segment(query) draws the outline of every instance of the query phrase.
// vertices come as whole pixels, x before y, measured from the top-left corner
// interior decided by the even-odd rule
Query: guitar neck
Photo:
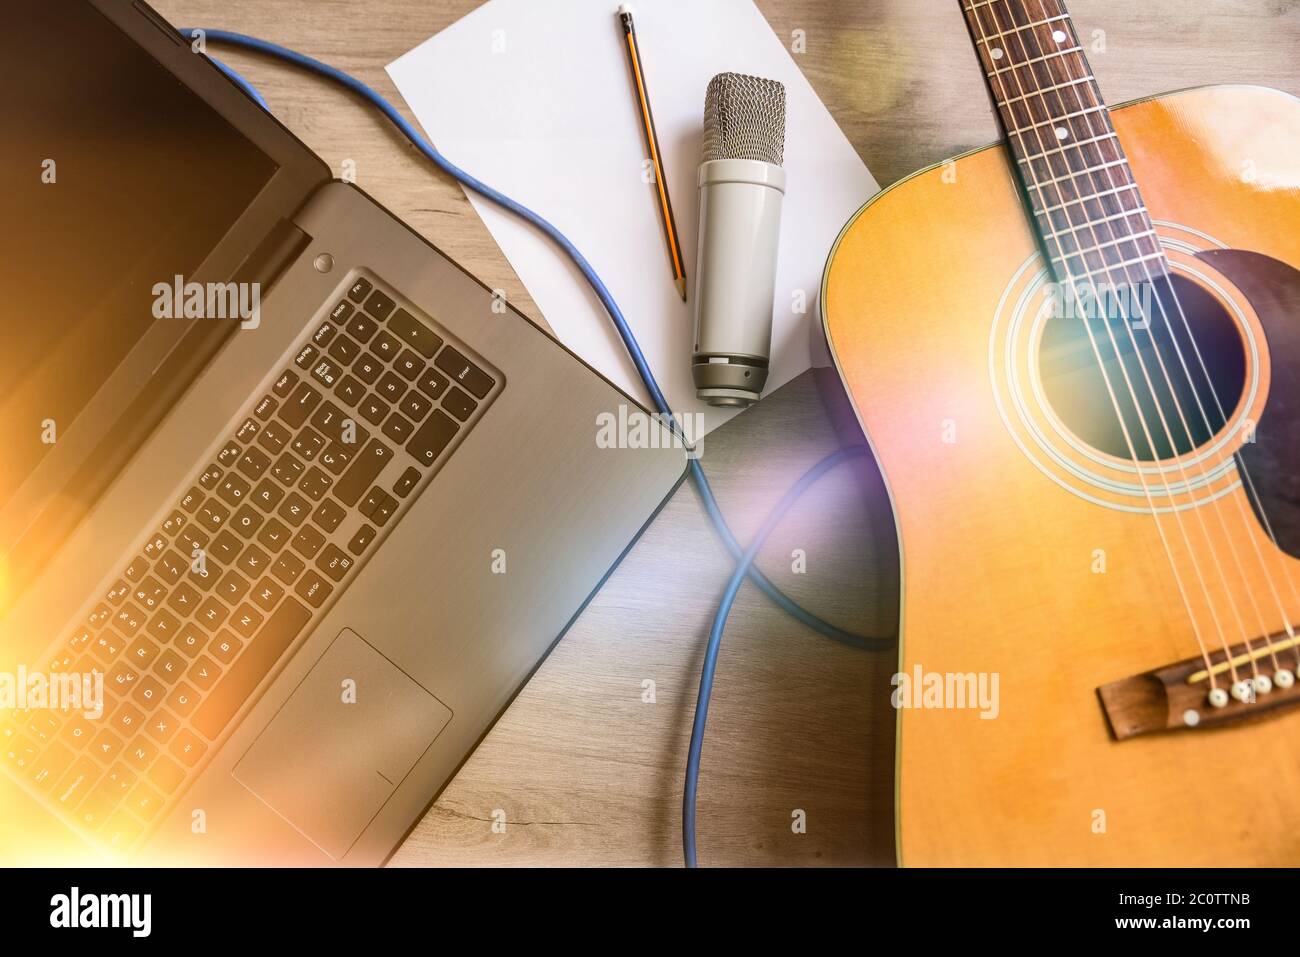
[[[1160,244],[1069,13],[1062,0],[959,0],[1040,238],[1058,282],[1072,286],[1138,284],[1166,275],[1166,265]]]

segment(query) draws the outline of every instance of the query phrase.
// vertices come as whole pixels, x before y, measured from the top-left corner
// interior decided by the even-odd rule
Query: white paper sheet
[[[707,407],[696,399],[690,371],[691,314],[674,287],[657,212],[615,0],[492,0],[389,65],[388,72],[433,143],[453,162],[557,224],[592,263],[625,313],[674,412],[706,411],[705,426],[709,430],[736,413]],[[692,285],[697,226],[696,174],[700,160],[704,92],[711,76],[728,70],[777,79],[786,85],[788,112],[784,165],[788,175],[775,297],[770,392],[810,367],[808,339],[826,254],[843,224],[879,187],[752,0],[643,0],[632,9],[688,277]],[[560,340],[619,385],[648,404],[648,396],[597,298],[563,253],[531,227],[471,192],[472,202]]]

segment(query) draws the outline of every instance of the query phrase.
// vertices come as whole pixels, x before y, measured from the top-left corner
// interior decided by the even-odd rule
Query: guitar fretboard
[[[1058,282],[1074,285],[1142,283],[1167,275],[1161,247],[1088,62],[1085,50],[1062,0],[959,0],[1039,232]]]

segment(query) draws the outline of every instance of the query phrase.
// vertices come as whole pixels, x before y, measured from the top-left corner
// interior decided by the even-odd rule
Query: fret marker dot
[[[1068,138],[1070,132],[1064,127],[1056,127],[1054,131],[1057,138],[1062,141]]]
[[[1053,40],[1059,44],[1065,42],[1067,38],[1067,34],[1063,31],[1057,30],[1052,33]]]
[[[1000,60],[1004,54],[1002,49],[998,48],[993,48],[991,51],[991,55],[994,60]]]

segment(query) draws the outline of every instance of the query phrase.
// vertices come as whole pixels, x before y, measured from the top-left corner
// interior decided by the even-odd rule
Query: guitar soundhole
[[[1038,359],[1044,391],[1055,414],[1079,439],[1100,451],[1126,460],[1132,457],[1114,407],[1118,405],[1139,461],[1154,461],[1184,455],[1213,438],[1237,406],[1246,381],[1246,355],[1241,334],[1230,312],[1205,289],[1180,275],[1144,287],[1128,289],[1097,307],[1093,303],[1056,304],[1044,326]],[[1098,352],[1114,393],[1113,404],[1098,362]]]

